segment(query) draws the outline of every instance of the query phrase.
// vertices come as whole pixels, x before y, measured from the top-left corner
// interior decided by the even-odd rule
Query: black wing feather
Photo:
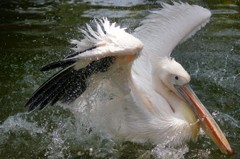
[[[74,57],[87,51],[90,51],[96,48],[96,46],[95,46],[93,47],[92,47],[88,49],[78,52],[76,52],[67,56],[68,57],[64,57],[66,58],[60,61],[53,62],[47,65],[40,69],[42,70],[39,71],[47,71],[57,68],[61,67],[62,68],[68,67],[69,66],[73,64],[78,60],[75,58]]]
[[[66,57],[64,58],[66,59],[74,57],[87,51],[90,51],[98,47],[94,46],[92,47],[82,51],[79,51],[69,55]]]
[[[106,57],[99,60],[94,61],[90,63],[85,67],[78,70],[75,69],[73,64],[65,68],[58,72],[41,85],[35,92],[31,98],[28,101],[25,106],[28,107],[29,111],[33,110],[38,107],[40,108],[38,109],[43,109],[46,105],[50,103],[52,105],[56,103],[58,101],[60,101],[64,103],[70,103],[80,96],[87,88],[87,80],[92,74],[100,72],[106,72],[115,60],[117,58],[113,57]]]
[[[42,70],[39,71],[47,71],[57,68],[61,67],[64,68],[69,66],[75,63],[76,61],[76,59],[67,59],[65,60],[53,62],[47,65],[40,69]]]

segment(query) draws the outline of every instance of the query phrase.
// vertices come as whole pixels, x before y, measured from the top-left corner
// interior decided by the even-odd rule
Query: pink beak
[[[213,141],[215,143],[222,153],[227,154],[233,154],[234,152],[231,148],[229,143],[222,131],[211,115],[201,102],[194,92],[191,88],[189,84],[186,84],[182,86],[174,86],[189,105],[193,111],[200,121],[200,125],[201,127],[205,132]]]

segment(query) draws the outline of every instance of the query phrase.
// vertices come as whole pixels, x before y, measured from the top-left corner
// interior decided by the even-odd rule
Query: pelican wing
[[[143,46],[142,42],[126,32],[124,28],[121,28],[114,23],[111,23],[105,18],[99,20],[95,20],[96,28],[97,31],[95,31],[87,24],[87,30],[81,30],[85,37],[82,41],[72,40],[71,43],[76,45],[76,47],[72,49],[76,51],[64,59],[60,61],[54,62],[47,65],[42,68],[41,71],[46,71],[57,68],[63,68],[50,78],[38,88],[26,104],[30,111],[38,107],[41,109],[45,107],[49,103],[53,105],[58,101],[65,103],[69,103],[73,101],[77,98],[86,90],[88,83],[88,78],[93,74],[100,72],[104,72],[108,70],[118,56],[130,55],[134,55],[140,52]],[[84,67],[82,67],[82,59],[88,59],[89,63]]]
[[[186,3],[181,3],[173,2],[173,6],[165,3],[161,3],[163,8],[159,11],[154,11],[142,22],[141,26],[135,29],[135,37],[139,38],[144,44],[143,54],[149,54],[144,56],[151,56],[153,60],[157,57],[162,57],[166,56],[169,57],[173,49],[179,44],[183,42],[187,39],[193,35],[206,24],[209,20],[211,13],[209,10],[197,5],[190,5]]]
[[[198,31],[202,27],[208,22],[211,15],[210,11],[206,9],[196,5],[190,5],[186,3],[181,3],[173,2],[173,5],[162,3],[162,9],[158,11],[154,11],[149,15],[142,21],[141,26],[135,29],[134,36],[141,40],[144,44],[144,47],[139,57],[134,61],[131,72],[132,78],[136,87],[145,94],[148,94],[149,90],[152,90],[152,73],[151,69],[159,60],[159,58],[169,58],[172,51],[176,46],[186,40]],[[163,97],[158,97],[162,99],[159,101],[165,101]]]
[[[80,61],[82,59],[87,59],[91,61],[97,60],[105,57],[112,56],[116,56],[133,55],[138,53],[142,50],[143,46],[141,41],[125,31],[125,28],[120,28],[120,26],[116,26],[116,23],[110,23],[107,18],[102,18],[104,19],[95,20],[96,27],[97,31],[94,31],[87,23],[86,30],[81,29],[81,32],[85,35],[84,39],[80,41],[76,40],[72,40],[71,43],[77,46],[72,49],[76,52],[63,59],[63,60],[51,63],[43,67],[41,70],[45,71],[59,67],[65,67]]]

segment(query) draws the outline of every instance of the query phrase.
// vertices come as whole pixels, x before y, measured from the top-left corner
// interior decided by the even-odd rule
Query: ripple
[[[238,14],[240,13],[236,10],[232,9],[216,9],[211,11],[213,12],[211,13],[216,14]]]
[[[108,6],[120,6],[129,7],[142,4],[145,4],[145,1],[143,0],[130,0],[132,1],[126,0],[117,0],[113,1],[99,0],[84,0],[84,2],[87,2],[91,4],[92,5]]]
[[[86,17],[91,17],[89,18],[96,17],[101,17],[116,18],[127,17],[131,12],[127,10],[122,11],[118,11],[106,9],[92,9],[85,11],[83,15],[81,16]]]

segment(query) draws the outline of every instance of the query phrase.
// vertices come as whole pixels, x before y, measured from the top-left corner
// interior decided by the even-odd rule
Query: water
[[[139,144],[111,140],[101,134],[95,132],[87,125],[88,121],[84,121],[84,116],[78,118],[67,109],[60,107],[49,107],[40,112],[26,113],[25,103],[34,90],[54,72],[42,73],[39,70],[42,66],[52,61],[62,58],[71,52],[69,43],[70,39],[82,37],[77,30],[94,17],[106,16],[124,26],[129,28],[128,31],[133,31],[148,11],[158,8],[157,1],[148,1],[138,0],[130,1],[126,0],[118,1],[110,1],[97,0],[90,2],[85,1],[81,2],[71,0],[53,1],[49,0],[27,1],[22,0],[18,1],[0,1],[0,50],[1,54],[0,63],[1,68],[0,79],[0,158],[240,158],[240,101],[240,4],[239,0],[231,1],[218,0],[209,2],[197,0],[187,2],[201,5],[211,9],[213,15],[209,24],[194,37],[175,49],[173,55],[188,71],[192,77],[192,86],[202,101],[213,115],[226,135],[232,147],[237,153],[233,156],[226,156],[220,153],[211,141],[205,136],[200,136],[198,143],[190,143],[178,148],[167,148],[163,145]],[[190,60],[185,60],[187,56]]]

